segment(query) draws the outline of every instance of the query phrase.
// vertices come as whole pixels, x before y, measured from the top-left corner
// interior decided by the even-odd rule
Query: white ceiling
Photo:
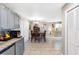
[[[61,16],[62,14],[61,10],[65,3],[6,3],[5,5],[11,9],[19,14],[19,15],[24,17],[30,20],[35,20],[48,21],[57,21],[61,20]]]

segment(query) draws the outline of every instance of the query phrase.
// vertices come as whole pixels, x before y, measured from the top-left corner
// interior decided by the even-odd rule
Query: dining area
[[[41,42],[46,42],[46,30],[42,29],[42,32],[41,29],[38,24],[36,24],[33,26],[33,30],[31,30],[31,42],[34,42],[32,41],[40,43]]]
[[[58,24],[62,24],[59,22],[54,23],[56,22],[46,22],[34,21],[30,21],[29,28],[29,33],[30,31],[29,35],[29,39],[26,46],[24,55],[38,55],[36,54],[40,55],[44,55],[42,54],[49,55],[49,54],[52,55],[56,55],[63,54],[63,38],[60,32],[62,27]]]
[[[62,27],[61,24],[62,26],[61,22],[42,22],[34,21],[30,21],[29,30],[30,34],[29,35],[30,42],[32,42],[36,43],[36,42],[40,43],[44,42],[44,43],[49,41],[50,39],[48,38],[52,38],[52,41],[54,37],[61,37],[62,35],[62,29],[61,31]]]

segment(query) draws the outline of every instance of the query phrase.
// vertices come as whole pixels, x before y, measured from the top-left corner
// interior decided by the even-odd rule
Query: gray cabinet
[[[15,28],[19,28],[19,17],[16,13],[15,16],[14,14],[15,18],[14,22]]]
[[[8,17],[7,15],[8,19],[7,22],[8,20],[8,29],[14,29],[15,28],[14,25],[14,15],[10,10],[6,11],[8,12]]]
[[[0,55],[23,55],[24,49],[24,38],[23,37],[21,38],[17,38],[17,40],[19,41],[13,42],[15,43],[11,45],[6,48],[5,47],[5,51],[4,49],[3,51]],[[18,40],[18,39],[19,39],[20,40]]]
[[[7,10],[9,10],[5,7],[3,6],[1,7],[0,8],[0,27],[3,29],[7,29],[7,25],[8,27],[7,22],[7,13],[8,15]]]
[[[21,38],[21,40],[17,41],[15,45],[15,48],[16,52],[15,50],[16,55],[22,55],[24,51],[24,38]]]
[[[6,7],[2,5],[0,5],[0,29],[12,29],[19,28],[19,19],[18,15],[17,15]]]
[[[1,54],[2,55],[14,55],[15,54],[14,51],[14,45],[8,49]]]
[[[0,32],[1,30],[1,11],[0,13]],[[0,8],[1,10],[1,5]]]

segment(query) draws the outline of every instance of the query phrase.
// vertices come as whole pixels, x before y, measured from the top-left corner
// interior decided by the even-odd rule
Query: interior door
[[[68,54],[72,55],[70,54],[76,54],[75,47],[76,47],[75,43],[76,39],[75,34],[75,19],[76,21],[75,16],[75,9],[74,9],[70,11],[69,11],[67,15],[67,26],[68,30],[67,28],[68,34],[68,38],[67,39],[68,43],[67,47],[68,45]]]
[[[79,7],[77,7],[76,10],[76,25],[75,23],[76,28],[76,30],[75,28],[76,34],[75,33],[76,36],[76,50],[75,51],[77,52],[75,53],[79,55]]]

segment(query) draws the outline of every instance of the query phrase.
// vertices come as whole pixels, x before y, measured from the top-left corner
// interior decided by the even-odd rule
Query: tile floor
[[[43,43],[45,42],[37,43],[39,42],[34,43],[33,41],[31,44],[30,39],[26,45],[24,53],[24,55],[62,55],[63,53],[62,54],[62,49],[60,48],[55,47],[58,46],[56,45],[61,46],[59,44],[55,44],[54,40],[50,39],[48,39],[47,42]]]

